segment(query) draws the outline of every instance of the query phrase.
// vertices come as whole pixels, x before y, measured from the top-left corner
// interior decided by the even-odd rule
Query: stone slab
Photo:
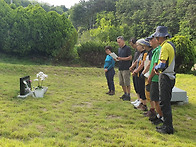
[[[171,102],[183,102],[188,103],[188,101],[187,92],[183,90],[176,87],[175,86],[172,90],[172,97]]]

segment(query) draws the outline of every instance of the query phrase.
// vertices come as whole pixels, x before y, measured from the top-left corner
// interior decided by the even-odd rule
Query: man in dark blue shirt
[[[123,96],[121,97],[119,97],[125,101],[130,101],[130,74],[129,67],[131,66],[131,62],[132,58],[130,46],[129,48],[125,43],[123,36],[119,36],[118,38],[117,36],[117,42],[120,48],[118,50],[118,58],[117,58],[119,61],[119,84],[121,85],[124,92]]]

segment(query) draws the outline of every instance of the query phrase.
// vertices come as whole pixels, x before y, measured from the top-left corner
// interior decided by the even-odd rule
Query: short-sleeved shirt
[[[175,50],[176,50],[174,45],[173,43],[166,40],[161,44],[161,48],[159,60],[158,64],[159,64],[161,60],[166,60],[166,63],[167,67],[166,65],[167,68],[162,71],[162,73],[168,76],[171,80],[175,79],[175,70],[174,72],[175,64]]]
[[[146,68],[146,67],[149,63],[151,61],[152,55],[152,50],[151,50],[147,52],[146,60],[144,62],[144,68]]]
[[[148,66],[151,61],[152,57],[152,48],[151,50],[147,52],[146,60],[144,62],[144,69]],[[147,78],[149,77],[149,71],[148,71],[143,75]]]
[[[158,59],[162,60],[166,60],[167,61],[168,59],[168,65],[169,67],[175,57],[175,53],[174,49],[170,43],[169,44],[167,40],[165,41],[161,44],[161,49],[160,58]]]
[[[152,53],[153,54],[152,57],[149,71],[149,74],[151,74],[153,68],[155,63],[158,63],[159,59],[160,52],[161,48],[161,46],[159,46],[153,50]],[[152,79],[153,82],[158,82],[159,80],[159,79],[158,75],[154,75]]]
[[[140,54],[140,56],[138,58],[136,68],[138,68],[141,64],[144,60],[145,62],[148,52],[147,54],[146,50],[143,50]],[[139,77],[144,68],[140,71],[139,72],[137,75]]]
[[[130,46],[129,48],[126,44],[124,47],[118,49],[118,56],[121,57],[129,57],[131,55],[131,51]],[[129,60],[127,61],[119,61],[119,70],[129,70],[129,68],[131,65],[131,61]]]
[[[138,58],[140,54],[140,52],[136,50],[134,55],[133,62],[135,62]]]

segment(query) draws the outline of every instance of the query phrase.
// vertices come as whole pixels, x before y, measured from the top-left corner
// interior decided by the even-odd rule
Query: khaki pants
[[[119,73],[119,84],[122,86],[130,86],[130,71],[128,70],[120,70]]]

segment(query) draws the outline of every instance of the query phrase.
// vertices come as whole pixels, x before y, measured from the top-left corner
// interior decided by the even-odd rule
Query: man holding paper
[[[130,46],[129,48],[126,44],[125,46],[125,41],[123,36],[119,36],[118,38],[117,36],[117,42],[120,48],[118,50],[118,56],[116,61],[119,60],[119,84],[121,85],[124,92],[124,94],[120,98],[124,100],[125,101],[129,101],[131,100],[130,95],[130,73],[129,68],[131,65],[132,56]]]

